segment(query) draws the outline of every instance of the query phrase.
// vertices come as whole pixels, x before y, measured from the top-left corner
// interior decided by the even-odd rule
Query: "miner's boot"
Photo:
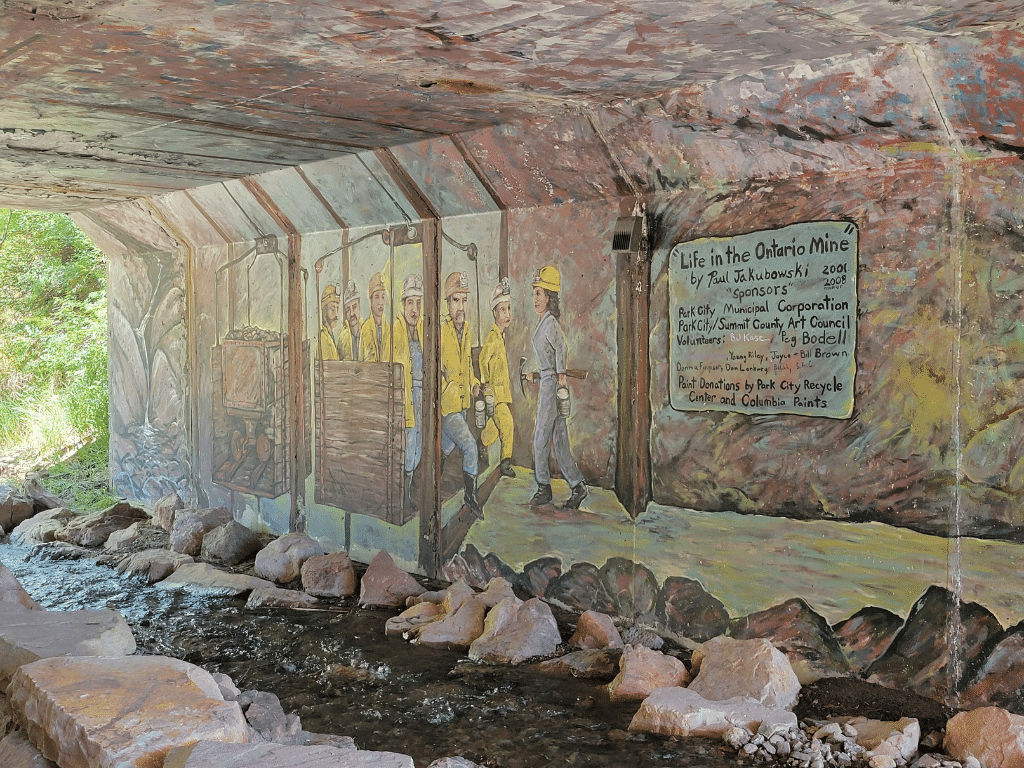
[[[564,503],[564,508],[569,509],[578,509],[583,501],[589,494],[587,483],[581,481],[579,484],[572,488],[572,492],[570,496]]]
[[[468,473],[464,473],[465,496],[464,501],[465,504],[476,518],[480,520],[484,520],[484,515],[482,507],[478,500],[476,490],[476,477]]]
[[[515,478],[516,474],[511,466],[511,458],[506,458],[501,460],[499,467],[499,471],[501,475],[506,477]]]
[[[536,492],[529,502],[531,506],[542,506],[551,502],[553,498],[551,484],[538,484],[538,488]]]

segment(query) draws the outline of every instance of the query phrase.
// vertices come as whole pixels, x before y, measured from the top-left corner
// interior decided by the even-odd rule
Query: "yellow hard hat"
[[[549,265],[536,271],[532,285],[535,287],[540,287],[553,292],[560,292],[561,288],[561,282],[559,270],[555,266]]]
[[[469,291],[469,284],[467,272],[452,272],[447,278],[445,282],[445,298],[446,300],[456,293]]]
[[[329,284],[323,289],[320,304],[321,308],[331,301],[336,301],[340,302],[340,296],[336,285],[333,284]]]
[[[378,272],[371,277],[368,288],[368,296],[371,300],[374,293],[379,290],[387,292],[383,280],[382,274]]]

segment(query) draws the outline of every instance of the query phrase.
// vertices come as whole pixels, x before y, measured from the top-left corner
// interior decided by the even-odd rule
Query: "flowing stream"
[[[385,635],[384,622],[398,611],[359,609],[354,598],[322,601],[326,610],[247,609],[244,598],[195,597],[182,591],[158,589],[87,559],[57,560],[44,557],[47,550],[0,544],[0,558],[34,599],[48,610],[115,609],[122,613],[133,630],[140,653],[166,655],[229,675],[241,690],[254,689],[276,693],[287,712],[299,714],[305,730],[353,737],[358,748],[410,754],[420,768],[439,758],[458,755],[490,767],[533,768],[540,766],[605,766],[609,768],[693,765],[711,768],[741,764],[718,740],[672,738],[626,731],[638,704],[611,704],[601,682],[549,676],[530,668],[480,665],[469,661],[464,654],[421,647]]]

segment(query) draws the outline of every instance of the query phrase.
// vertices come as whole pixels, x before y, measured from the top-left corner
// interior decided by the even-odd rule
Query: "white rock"
[[[183,589],[194,594],[231,596],[243,594],[257,588],[275,586],[272,582],[247,575],[228,573],[205,563],[189,563],[179,567],[172,575],[158,583],[158,587],[164,589]]]
[[[246,603],[246,608],[267,607],[300,608],[315,607],[319,602],[317,598],[300,591],[280,588],[271,586],[257,588],[252,591]]]
[[[117,566],[117,571],[123,575],[134,576],[142,576],[151,584],[164,580],[172,574],[178,567],[195,562],[191,556],[173,552],[163,549],[150,549],[135,553],[124,560]]]
[[[12,678],[19,666],[47,658],[90,655],[111,657],[128,656],[136,651],[136,641],[122,614],[112,610],[98,609],[66,612],[60,611],[40,611],[10,610],[0,611],[0,691],[4,683]]]
[[[415,768],[411,757],[396,753],[337,748],[332,746],[289,746],[277,744],[239,745],[207,741],[200,741],[194,745],[177,749],[169,752],[162,768]]]
[[[35,747],[29,741],[22,731],[15,731],[0,741],[0,765],[4,768],[58,768],[56,764],[47,758]]]
[[[896,768],[897,762],[893,756],[885,754],[876,754],[869,757],[868,764],[870,768]]]
[[[514,597],[513,585],[505,579],[500,577],[495,577],[490,580],[481,594],[480,592],[480,598],[488,608],[492,608],[509,597]]]
[[[791,709],[799,695],[800,684],[787,657],[779,651],[766,639],[735,640],[722,635],[703,644],[693,654],[694,669],[700,669],[689,688],[708,699],[726,699],[739,696],[753,699],[771,709]]]
[[[751,699],[740,697],[717,701],[708,700],[690,688],[669,687],[656,690],[644,701],[629,725],[629,731],[639,731],[678,736],[705,736],[720,737],[729,727],[740,727],[756,733],[762,721],[770,718],[788,720],[792,728],[797,727],[797,718],[792,712],[769,708]]]
[[[639,701],[650,695],[654,690],[665,687],[686,685],[690,677],[683,662],[679,659],[642,646],[626,645],[620,660],[620,670],[618,674],[608,686],[610,701]]]
[[[1024,768],[1024,716],[1013,714],[997,707],[983,707],[966,712],[961,712],[948,721],[943,746],[946,752],[954,758],[961,761],[973,756],[988,768]]]
[[[326,554],[323,547],[314,539],[306,534],[294,532],[286,534],[271,542],[256,555],[254,570],[257,576],[279,583],[286,583],[300,578],[302,566],[309,558]]]
[[[556,622],[549,606],[536,597],[524,602],[513,596],[502,601],[489,612],[485,621],[484,633],[470,645],[469,656],[474,660],[495,663],[518,664],[530,658],[549,655],[555,652],[561,640]]]
[[[357,576],[348,554],[343,552],[313,556],[304,562],[301,568],[302,587],[307,593],[321,597],[341,597],[355,594],[357,587]]]
[[[224,701],[211,674],[186,662],[155,656],[130,656],[119,658],[78,657],[45,659],[20,667],[7,691],[16,720],[46,757],[67,768],[106,768],[162,765],[164,754],[172,748],[205,739],[227,742],[246,742],[249,729],[237,703]]]
[[[857,744],[865,749],[869,758],[875,755],[887,755],[897,760],[909,760],[917,751],[921,734],[919,720],[912,718],[903,718],[898,721],[880,721],[857,716],[846,723],[856,729],[857,735],[855,739]]]
[[[568,642],[571,647],[583,649],[624,648],[624,643],[610,615],[589,610],[581,614],[577,622],[576,630]]]

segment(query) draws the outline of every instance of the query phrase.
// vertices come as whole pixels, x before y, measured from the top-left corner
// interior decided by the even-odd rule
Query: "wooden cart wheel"
[[[265,462],[269,460],[273,452],[274,446],[274,442],[265,434],[260,434],[256,441],[256,449],[257,457],[260,462]]]
[[[241,431],[235,430],[232,435],[231,444],[232,454],[235,461],[240,461],[244,455],[245,449],[245,438]]]

